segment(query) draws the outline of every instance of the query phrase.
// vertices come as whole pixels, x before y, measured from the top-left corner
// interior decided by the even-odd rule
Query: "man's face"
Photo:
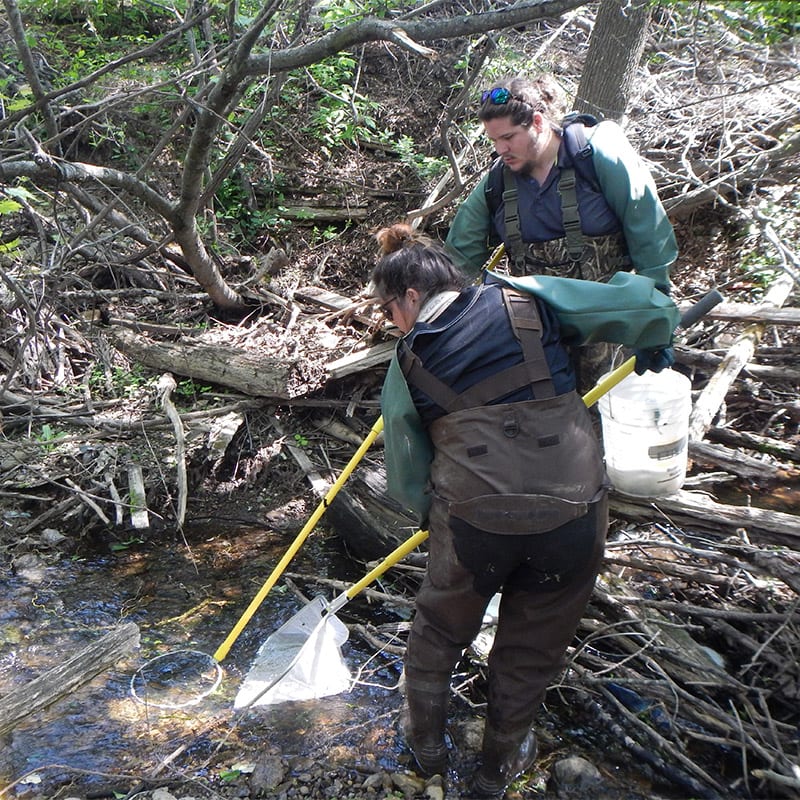
[[[514,172],[526,173],[531,172],[537,163],[537,158],[540,154],[539,135],[535,129],[535,124],[528,127],[514,124],[509,117],[494,118],[483,122],[486,135],[493,144],[497,153],[508,167]]]

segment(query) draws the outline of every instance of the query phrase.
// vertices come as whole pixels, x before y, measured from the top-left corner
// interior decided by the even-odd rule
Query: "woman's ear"
[[[420,302],[421,298],[421,293],[416,289],[411,287],[406,290],[405,295],[409,302],[416,304]]]

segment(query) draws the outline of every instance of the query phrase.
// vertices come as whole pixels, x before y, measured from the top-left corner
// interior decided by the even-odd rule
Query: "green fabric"
[[[430,495],[426,492],[433,453],[433,446],[417,412],[395,353],[384,381],[381,397],[381,407],[384,425],[385,461],[388,494],[415,514],[420,526],[424,529],[431,501]]]
[[[677,257],[678,250],[673,228],[659,199],[655,182],[646,164],[634,149],[618,124],[611,121],[604,121],[587,130],[587,138],[592,147],[594,167],[604,196],[621,221],[633,267],[637,273],[653,279],[657,285],[669,286],[669,269]]]
[[[455,264],[471,277],[477,277],[491,255],[492,249],[488,243],[492,231],[491,214],[485,198],[485,186],[488,180],[488,172],[461,204],[452,222],[446,239],[445,246]]]
[[[559,320],[563,340],[569,345],[583,345],[598,342],[608,342],[635,348],[661,348],[669,345],[680,319],[679,310],[671,299],[655,288],[655,282],[649,278],[626,272],[618,272],[606,283],[544,275],[536,276],[513,277],[487,272],[489,277],[535,295],[554,310]]]
[[[579,344],[604,341],[640,348],[664,347],[671,342],[673,332],[679,321],[679,312],[672,300],[655,289],[652,279],[624,272],[615,274],[607,284],[550,276],[530,276],[513,278],[488,272],[489,280],[495,279],[521,290],[534,294],[555,309],[566,342]],[[381,403],[384,425],[385,459],[388,494],[414,513],[421,527],[425,528],[431,500],[428,490],[429,472],[434,453],[432,444],[417,412],[395,353],[389,366],[382,390]]]

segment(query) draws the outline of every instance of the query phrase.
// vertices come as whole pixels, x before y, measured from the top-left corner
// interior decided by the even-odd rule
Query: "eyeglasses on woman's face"
[[[394,295],[383,303],[378,305],[378,309],[383,316],[391,320],[392,318],[392,314],[391,305],[398,299],[398,295]]]

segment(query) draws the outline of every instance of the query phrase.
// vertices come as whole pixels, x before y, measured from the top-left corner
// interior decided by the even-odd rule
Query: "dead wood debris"
[[[800,421],[796,292],[799,266],[792,218],[776,212],[790,206],[799,173],[794,53],[744,43],[726,34],[680,39],[681,59],[671,57],[672,40],[655,40],[629,127],[633,141],[650,162],[684,245],[674,275],[677,298],[689,300],[718,285],[735,309],[719,310],[677,343],[678,362],[702,393],[749,323],[765,324],[726,379],[725,393],[702,411],[683,505],[628,503],[617,497],[605,568],[561,680],[554,689],[569,703],[576,699],[645,763],[696,797],[800,798],[800,669],[800,548],[798,544]],[[374,421],[382,371],[393,343],[363,304],[332,290],[366,282],[351,265],[372,263],[371,230],[343,236],[321,260],[305,246],[295,248],[292,263],[267,286],[260,278],[272,268],[243,270],[240,287],[254,303],[252,316],[230,325],[211,319],[193,283],[156,253],[125,250],[124,239],[102,225],[91,233],[70,210],[65,195],[46,224],[63,232],[57,240],[96,241],[91,259],[79,267],[42,242],[41,258],[4,262],[0,271],[0,487],[3,546],[10,557],[59,542],[57,527],[127,536],[140,500],[126,487],[138,464],[151,525],[179,523],[185,495],[199,492],[205,477],[247,487],[279,469],[269,459],[283,448],[271,422],[279,408],[285,420],[299,404],[334,409],[363,436],[358,416]],[[336,474],[353,450],[322,436],[300,446],[317,457],[321,474]],[[394,625],[352,627],[394,658],[402,656],[406,619]],[[787,274],[794,284],[784,308],[763,308],[766,274]],[[176,413],[167,413],[141,365],[179,378],[170,394]],[[481,705],[481,655],[477,651],[459,690],[468,705]],[[406,615],[420,576],[416,568],[392,583]],[[319,268],[331,273],[338,258],[341,273],[330,287],[300,287]],[[468,146],[465,173],[477,178],[487,154]],[[524,37],[536,48],[551,34],[525,30]],[[746,252],[731,243],[733,230],[749,236]],[[753,273],[741,269],[743,254],[762,267]],[[384,212],[399,220],[408,209],[404,202]],[[425,130],[430,130],[430,105],[422,104]],[[689,225],[692,214],[707,215],[705,225]],[[702,72],[700,81],[686,80],[687,68]],[[33,262],[51,265],[45,273],[29,270]],[[435,210],[438,197],[430,196],[421,206]],[[388,603],[383,591],[368,600]],[[298,184],[316,185],[299,172]],[[703,502],[713,491],[720,503]],[[322,170],[305,154],[310,170]]]

